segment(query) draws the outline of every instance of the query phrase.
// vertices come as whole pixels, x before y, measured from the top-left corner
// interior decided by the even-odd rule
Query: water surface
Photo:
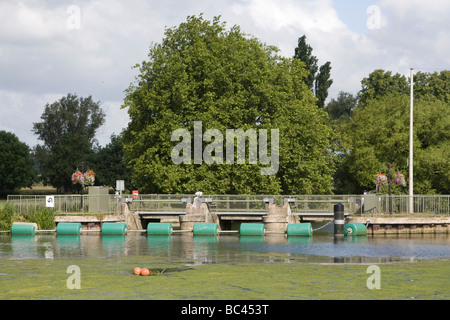
[[[46,259],[96,257],[101,258],[139,256],[153,256],[169,262],[192,264],[258,262],[315,262],[378,263],[410,260],[450,258],[450,236],[446,234],[422,235],[369,236],[347,237],[336,239],[330,234],[316,234],[311,237],[288,237],[284,235],[249,236],[245,237],[237,235],[201,236],[189,234],[175,234],[171,236],[149,236],[139,233],[129,233],[125,235],[102,235],[93,233],[82,235],[60,235],[50,234],[28,235],[0,235],[0,259]]]

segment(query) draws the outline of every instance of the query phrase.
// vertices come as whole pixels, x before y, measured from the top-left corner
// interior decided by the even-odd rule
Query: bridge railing
[[[333,213],[334,203],[342,203],[346,214],[369,216],[385,215],[404,216],[411,215],[409,208],[409,195],[403,195],[364,194],[366,195],[203,195],[202,199],[209,199],[208,204],[211,212],[220,214],[229,212],[242,213],[263,213],[267,212],[268,203],[272,202],[281,207],[288,200],[293,214],[318,213]],[[91,196],[74,194],[72,195],[54,195],[54,211],[61,213],[99,213],[104,214],[116,212],[117,204],[127,198],[130,203],[130,210],[135,211],[166,212],[185,212],[186,203],[193,203],[195,195],[189,194],[156,194],[122,195],[121,199],[112,194]],[[450,195],[414,195],[413,203],[414,209],[412,215],[419,216],[441,215],[443,216],[450,215]],[[16,212],[20,213],[46,206],[46,195],[9,195],[6,200],[14,205]]]

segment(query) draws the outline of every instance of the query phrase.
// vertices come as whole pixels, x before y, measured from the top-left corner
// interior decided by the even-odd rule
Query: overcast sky
[[[137,71],[131,67],[145,60],[152,42],[159,43],[163,37],[165,28],[177,26],[189,16],[203,13],[207,20],[219,15],[228,26],[239,25],[242,31],[258,38],[261,42],[279,47],[281,56],[292,57],[299,37],[305,34],[320,65],[331,60],[333,85],[330,89],[328,101],[342,91],[357,94],[362,79],[375,69],[384,69],[409,76],[409,67],[425,72],[450,70],[450,0],[229,0],[173,0],[169,1],[139,0],[73,0],[69,1],[51,0],[0,0],[0,129],[14,133],[31,148],[40,142],[32,132],[33,122],[39,122],[46,103],[51,103],[70,93],[85,97],[91,95],[95,101],[99,101],[106,114],[106,122],[98,131],[97,138],[103,147],[109,142],[111,133],[119,134],[128,124],[127,111],[120,108],[124,97],[124,91],[135,78]]]

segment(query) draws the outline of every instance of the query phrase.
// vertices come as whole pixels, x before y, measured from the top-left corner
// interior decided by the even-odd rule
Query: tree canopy
[[[362,88],[358,95],[361,99],[359,107],[355,109],[348,123],[341,123],[338,129],[341,133],[341,142],[345,152],[341,157],[341,162],[336,174],[335,186],[343,192],[348,193],[357,193],[375,189],[374,175],[379,172],[386,173],[388,162],[392,168],[403,173],[408,181],[409,129],[409,117],[410,95],[409,81],[406,77],[381,70],[376,70],[366,78],[362,79]],[[450,110],[448,100],[448,96],[442,88],[450,87],[450,81],[447,70],[439,73],[417,73],[417,78],[414,82],[414,123],[413,132],[414,189],[414,193],[441,193],[448,194],[450,190],[450,172],[449,168],[450,148],[449,140],[450,136]],[[397,193],[407,193],[407,188],[400,187],[393,190]]]
[[[95,148],[94,152],[88,161],[95,168],[96,178],[96,183],[105,186],[109,186],[115,188],[116,184],[116,180],[124,180],[127,189],[131,188],[131,168],[127,168],[123,150],[122,137],[113,134],[110,138],[110,142],[104,147]]]
[[[131,120],[124,134],[125,157],[133,169],[133,182],[142,192],[177,193],[190,193],[200,190],[209,193],[273,194],[284,193],[330,193],[334,166],[330,143],[334,133],[328,125],[327,113],[316,107],[314,96],[305,83],[308,73],[300,60],[282,58],[277,55],[277,48],[264,45],[256,38],[243,34],[237,25],[227,30],[226,25],[217,17],[210,21],[204,20],[202,16],[191,16],[177,27],[167,28],[161,44],[152,44],[147,60],[136,66],[141,71],[135,82],[128,88],[124,104],[128,110]],[[191,138],[187,144],[190,150],[195,150],[194,128],[201,121],[203,140],[203,150],[220,144],[220,132],[224,136],[228,129],[247,131],[254,130],[260,139],[263,128],[269,133],[267,147],[273,156],[274,147],[272,129],[279,131],[279,166],[275,174],[262,175],[259,169],[264,166],[260,157],[256,164],[246,160],[243,164],[230,165],[220,161],[176,164],[171,159],[172,149],[179,144],[179,140],[172,141],[172,133],[178,129],[186,129]],[[214,159],[221,158],[220,149],[215,148]],[[263,146],[258,139],[258,151]],[[214,132],[216,136],[204,134]],[[251,143],[248,138],[247,147]]]
[[[333,81],[331,78],[331,63],[328,61],[319,68],[317,63],[318,63],[317,57],[312,54],[313,49],[306,41],[306,36],[304,35],[298,39],[298,45],[295,49],[294,58],[302,61],[305,65],[306,70],[309,72],[305,79],[305,82],[309,89],[313,91],[317,99],[317,105],[321,108],[325,106],[325,102],[328,96],[328,88],[332,85]]]
[[[0,194],[11,192],[22,187],[31,187],[36,177],[36,173],[33,167],[33,161],[30,152],[30,148],[24,143],[19,140],[15,134],[4,131],[0,131]]]
[[[73,94],[70,94],[51,104],[46,104],[43,114],[41,116],[42,121],[33,124],[33,131],[43,143],[43,145],[37,145],[34,151],[42,173],[42,178],[45,184],[49,184],[57,188],[62,188],[66,191],[71,190],[72,184],[70,177],[80,163],[88,160],[89,156],[93,154],[93,145],[95,141],[95,135],[96,131],[104,122],[105,115],[100,106],[100,102],[94,102],[91,96],[86,98],[80,97],[80,98]]]

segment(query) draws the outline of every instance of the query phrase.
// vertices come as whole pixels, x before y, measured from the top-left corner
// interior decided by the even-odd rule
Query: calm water
[[[189,234],[177,234],[170,236],[149,236],[139,233],[129,233],[123,236],[91,234],[79,235],[80,236],[41,234],[32,236],[10,235],[0,235],[0,259],[33,259],[38,258],[55,259],[65,257],[75,258],[92,256],[102,258],[132,256],[152,256],[168,262],[179,262],[187,264],[253,262],[348,262],[353,263],[392,262],[415,259],[450,258],[450,235],[443,234],[431,235],[410,235],[345,237],[337,240],[330,234],[315,234],[311,237],[290,237],[272,234],[261,237],[256,236],[242,237],[238,235],[200,236]]]

